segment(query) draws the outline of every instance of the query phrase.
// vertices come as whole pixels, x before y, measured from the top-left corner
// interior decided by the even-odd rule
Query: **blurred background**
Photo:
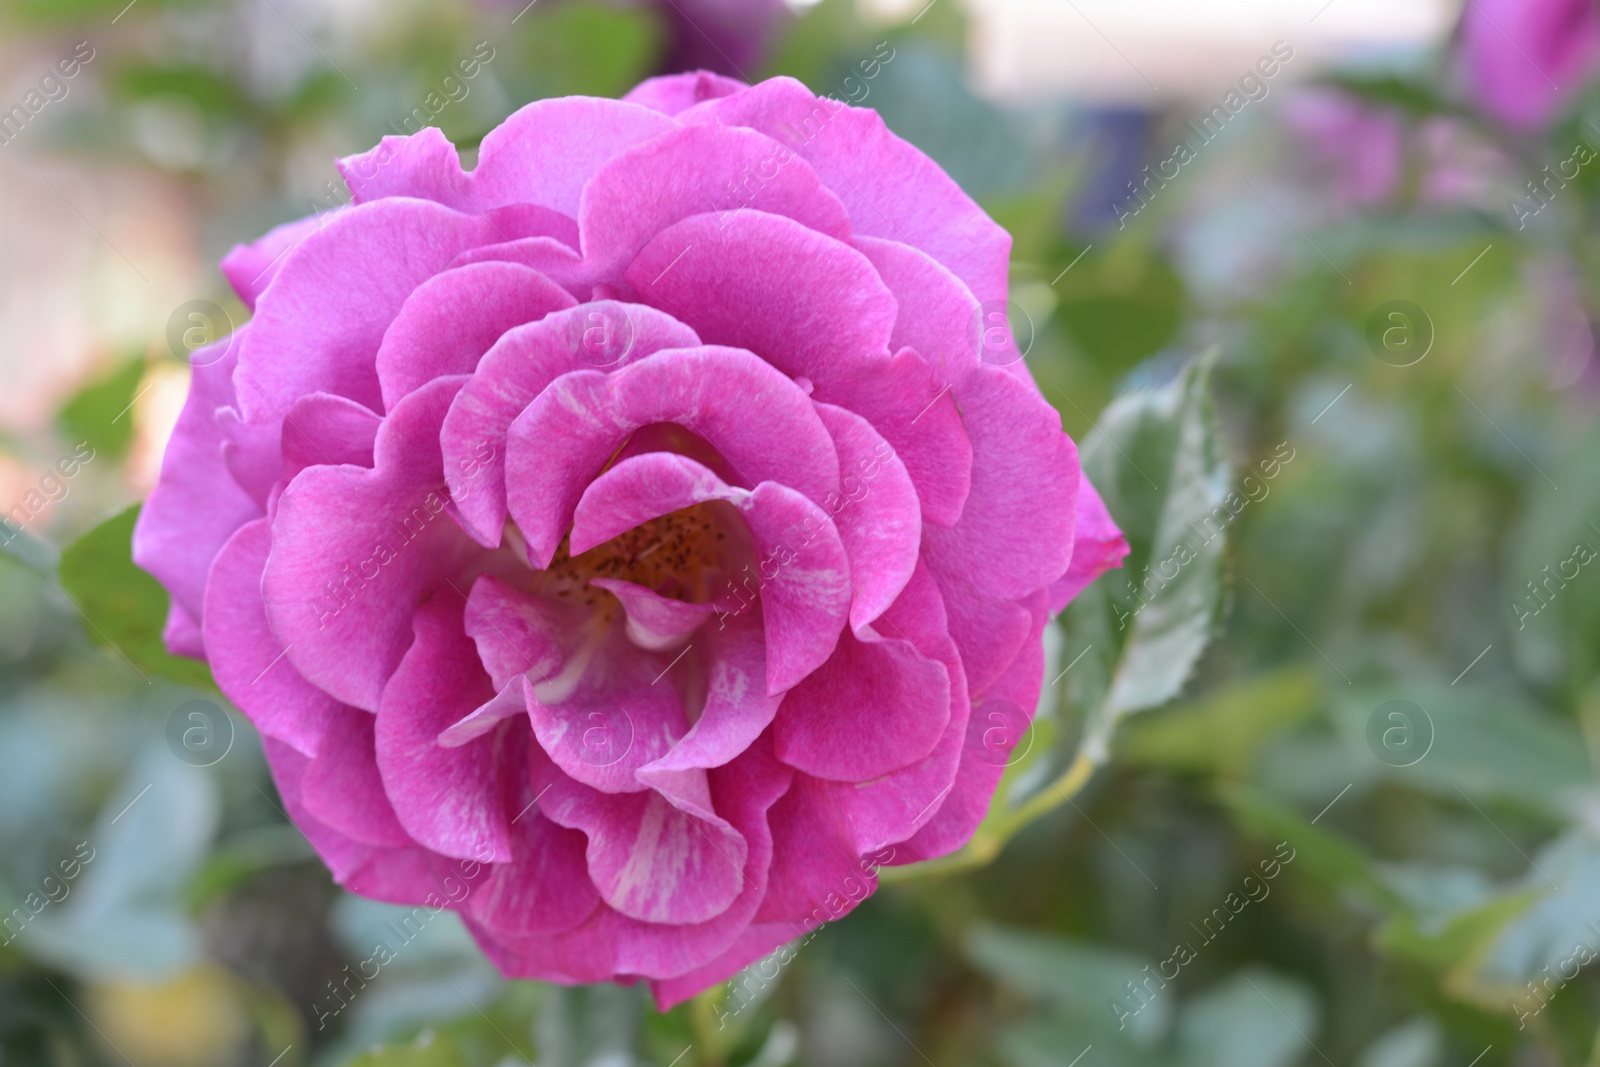
[[[685,1067],[915,1065],[934,1067],[1600,1067],[1600,495],[1600,376],[1593,323],[1600,312],[1600,11],[1592,0],[735,0],[426,0],[0,0],[0,765],[0,1064],[237,1067]],[[163,595],[125,563],[130,507],[148,492],[187,385],[187,351],[245,321],[215,265],[230,245],[349,199],[331,163],[425,117],[471,156],[479,137],[524,102],[555,94],[620,95],[646,75],[704,66],[753,79],[780,73],[867,108],[934,158],[1013,235],[1011,329],[1135,549],[1052,628],[1045,700],[976,845],[928,871],[896,872],[868,903],[793,954],[661,1016],[637,988],[566,989],[501,980],[446,913],[352,997],[333,994],[397,910],[343,894],[282,814],[252,730],[196,670],[145,671]]]

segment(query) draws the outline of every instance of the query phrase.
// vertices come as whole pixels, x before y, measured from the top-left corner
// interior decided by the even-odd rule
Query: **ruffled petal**
[[[909,473],[894,451],[869,422],[848,410],[818,403],[817,411],[833,438],[841,469],[841,496],[827,503],[848,558],[854,587],[849,623],[859,635],[865,626],[882,614],[901,592],[916,566],[920,544],[921,528],[919,504]]]
[[[836,196],[822,185],[813,171],[784,146],[753,130],[710,126],[697,126],[673,130],[620,154],[600,170],[584,190],[579,215],[583,253],[601,279],[615,280],[656,235],[682,219],[711,212],[720,231],[738,222],[730,212],[743,207],[791,218],[807,229],[847,242],[851,233],[848,215]]]
[[[918,149],[889,131],[875,110],[853,108],[835,100],[819,98],[794,78],[770,78],[743,92],[697,105],[678,116],[685,123],[719,123],[753,127],[783,142],[807,160],[847,207],[855,233],[898,241],[923,250],[950,269],[983,303],[1006,298],[1011,237],[973,202],[941,168]]]
[[[475,885],[464,910],[467,917],[501,935],[548,935],[573,929],[592,915],[601,901],[587,874],[584,837],[580,832],[562,827],[545,818],[529,800],[512,822],[512,862],[491,865],[482,883]]]
[[[972,594],[1013,599],[1045,587],[1066,571],[1072,551],[1072,532],[1079,479],[1076,447],[1061,430],[1059,415],[1023,383],[999,370],[980,366],[966,380],[956,394],[974,451],[972,489],[958,523],[952,528],[924,527],[924,552],[949,601]]]
[[[684,646],[687,640],[715,611],[714,605],[692,603],[665,597],[643,586],[622,579],[593,578],[590,584],[607,590],[618,598],[627,616],[625,633],[635,646],[650,652],[674,650]]]
[[[445,268],[460,252],[498,239],[489,222],[422,200],[388,199],[341,211],[287,255],[269,291],[263,293],[241,349],[235,380],[241,410],[248,422],[277,422],[300,396],[322,390],[348,397],[373,410],[383,410],[375,358],[385,333],[414,289]]]
[[[974,692],[974,710],[967,724],[954,781],[935,814],[915,835],[896,847],[895,863],[906,863],[943,856],[966,844],[986,815],[1009,757],[1009,749],[1003,745],[998,748],[986,734],[995,727],[989,711],[997,711],[1008,727],[1006,741],[1013,746],[1020,740],[1013,731],[1019,714],[1029,722],[1038,703],[1043,673],[1042,631],[1047,619],[1045,592],[1040,591],[1025,602],[1035,622],[1029,638],[1003,676],[983,692]]]
[[[774,853],[767,815],[774,802],[789,789],[794,773],[774,758],[764,740],[759,739],[734,761],[706,772],[713,807],[747,845],[736,898],[725,910],[707,922],[674,926],[640,922],[615,914],[609,917],[617,928],[616,973],[656,978],[671,978],[705,965],[728,950],[747,927],[770,886],[768,873]],[[726,864],[733,854],[719,853]]]
[[[468,201],[477,212],[512,204],[535,204],[577,218],[582,190],[609,160],[633,145],[678,127],[677,121],[649,108],[619,100],[571,96],[536,101],[520,108],[482,139],[477,166],[468,180]]]
[[[466,178],[456,149],[436,126],[428,126],[409,136],[385,136],[375,148],[337,160],[337,167],[350,190],[355,204],[361,204],[388,197],[406,197],[430,200],[463,212],[470,211],[466,193]]]
[[[973,448],[951,387],[940,379],[934,368],[914,350],[901,348],[887,364],[859,370],[830,385],[826,399],[866,418],[877,432],[893,446],[916,488],[925,522],[946,527],[956,524],[965,506],[972,485]]]
[[[446,475],[461,522],[480,543],[498,546],[506,517],[504,441],[512,421],[558,376],[579,369],[614,370],[664,349],[697,346],[700,341],[689,328],[655,309],[601,300],[554,313],[541,320],[509,331],[482,357],[477,372],[458,395],[444,423],[442,436]]]
[[[395,808],[382,780],[375,752],[373,715],[354,708],[339,705],[331,716],[317,756],[306,766],[300,783],[301,798],[309,814],[333,830],[363,844],[388,847],[411,846],[414,842],[397,818]]]
[[[385,421],[377,439],[375,468],[319,466],[303,470],[279,497],[273,528],[273,544],[262,585],[273,632],[284,642],[287,657],[310,682],[344,703],[376,712],[381,691],[412,641],[410,610],[436,588],[469,580],[468,563],[482,552],[448,516],[437,433],[448,405],[464,378],[441,378],[406,397]]]
[[[595,371],[575,371],[552,382],[513,422],[507,435],[507,477],[509,512],[526,539],[529,553],[538,568],[548,567],[586,487],[635,430],[661,422],[684,426],[710,444],[749,485],[771,479],[819,501],[838,488],[838,460],[832,442],[808,398],[798,386],[749,352],[709,346],[700,349],[670,350],[632,364],[609,376]],[[549,442],[563,443],[554,453]]]
[[[710,499],[734,503],[746,521],[760,562],[748,579],[755,583],[765,619],[768,693],[781,693],[822,665],[833,651],[846,620],[852,588],[849,563],[837,529],[825,513],[796,491],[775,482],[762,482],[753,490],[731,489],[698,461],[672,453],[647,453],[621,462],[590,484],[576,510],[571,546],[579,552],[651,519]],[[743,600],[736,585],[727,595]]]
[[[792,936],[799,936],[849,913],[877,889],[875,866],[863,862],[850,840],[844,817],[836,805],[834,792],[818,780],[798,773],[791,788],[773,807],[768,817],[774,842],[774,855],[767,893],[756,915],[757,922],[789,925]]]
[[[258,298],[276,276],[288,254],[307,237],[329,221],[331,216],[317,214],[280,225],[253,243],[236,245],[221,261],[221,271],[246,307],[254,310]]]
[[[273,540],[267,519],[257,519],[240,528],[217,555],[206,590],[206,646],[212,650],[211,671],[219,687],[265,736],[282,741],[308,757],[316,757],[330,720],[342,711],[338,702],[306,681],[284,657],[283,647],[269,627],[262,595],[262,578]]]
[[[626,270],[626,278],[644,303],[663,309],[693,328],[705,342],[748,349],[791,377],[803,376],[816,383],[818,399],[832,400],[827,387],[850,374],[878,368],[889,361],[888,343],[896,320],[896,303],[866,257],[845,243],[782,216],[742,208],[715,215],[695,215],[657,233]]]
[[[475,646],[462,627],[464,598],[447,590],[424,604],[413,616],[415,638],[383,692],[377,718],[377,756],[384,787],[402,824],[415,841],[444,856],[502,863],[512,860],[507,797],[514,791],[513,776],[523,774],[527,736],[516,719],[465,745],[446,748],[437,741],[442,731],[495,694],[477,658]]]
[[[623,97],[624,101],[647,107],[667,115],[674,115],[704,101],[728,96],[749,88],[745,82],[703,70],[646,79]]]
[[[978,364],[980,320],[978,301],[954,274],[928,254],[901,242],[857,235],[852,244],[869,259],[898,304],[898,313],[890,343],[895,350],[910,347],[931,364],[941,384],[959,384]]]
[[[710,787],[700,775],[701,811],[692,813],[675,806],[655,790],[625,794],[597,792],[559,776],[542,789],[541,809],[552,821],[584,832],[587,836],[588,874],[605,902],[624,916],[648,923],[683,924],[704,922],[725,911],[741,893],[748,847],[743,835],[711,811]]]
[[[373,453],[376,437],[382,421],[376,414],[352,400],[330,393],[313,393],[299,399],[287,414],[282,431],[282,465],[280,479],[283,484],[291,481],[301,471],[310,466],[347,464],[370,468],[373,464]]]
[[[217,420],[217,412],[235,402],[231,379],[243,337],[252,328],[247,324],[239,333],[195,353],[189,394],[166,448],[159,480],[141,509],[132,538],[132,558],[141,567],[155,576],[170,593],[173,604],[202,627],[204,596],[208,572],[219,551],[240,527],[263,514],[262,507],[231,478],[224,456],[225,437]]]
[[[786,693],[776,721],[775,739],[778,758],[811,776],[851,782],[869,781],[926,757],[942,735],[949,718],[950,684],[947,670],[906,641],[879,638],[863,640],[846,631],[828,660]]]
[[[876,625],[881,630],[913,645],[926,656],[942,665],[950,677],[948,717],[942,735],[931,751],[919,761],[868,782],[823,782],[822,787],[831,791],[853,847],[861,854],[876,853],[909,837],[934,817],[953,788],[966,740],[970,710],[967,681],[955,645],[946,633],[945,605],[927,568],[920,564],[902,595]]]
[[[384,336],[375,360],[384,404],[390,409],[404,396],[437,377],[473,373],[484,353],[509,329],[576,304],[570,295],[542,274],[518,263],[494,261],[467,265],[442,272],[422,283],[407,298]]]
[[[684,772],[726,765],[751,746],[772,721],[783,696],[766,693],[765,645],[759,609],[739,617],[723,618],[716,627],[709,627],[695,640],[706,648],[701,661],[707,664],[704,700],[698,717],[689,732],[663,756],[640,768],[636,773],[640,781],[670,793],[675,777]]]

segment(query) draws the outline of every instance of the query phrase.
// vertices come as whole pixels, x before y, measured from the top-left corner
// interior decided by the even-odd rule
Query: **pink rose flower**
[[[1461,34],[1462,57],[1471,93],[1480,107],[1512,126],[1526,128],[1542,125],[1593,76],[1600,61],[1600,9],[1595,0],[1473,0],[1463,11]]]
[[[648,979],[661,1006],[681,1001],[872,893],[877,865],[935,858],[964,844],[984,814],[1012,743],[992,721],[1026,722],[1040,693],[1046,618],[1128,550],[993,310],[1006,296],[1010,239],[927,157],[889,132],[875,113],[820,100],[792,79],[745,85],[703,73],[647,81],[622,101],[568,97],[529,104],[486,137],[472,172],[435,128],[341,161],[354,206],[283,227],[223,261],[253,320],[196,359],[190,396],[135,534],[134,557],[170,590],[169,647],[208,660],[219,686],[258,726],[285,808],[347,889],[398,904],[453,908],[506,975],[564,982]]]

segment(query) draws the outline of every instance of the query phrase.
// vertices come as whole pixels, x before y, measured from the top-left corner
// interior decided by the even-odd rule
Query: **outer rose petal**
[[[954,785],[933,818],[903,845],[896,845],[895,863],[906,863],[945,855],[966,844],[986,814],[1004,768],[1004,761],[996,758],[996,750],[985,741],[984,733],[992,725],[981,711],[987,699],[1002,703],[1012,715],[1019,711],[1030,719],[1038,703],[1043,677],[1042,631],[1048,617],[1043,590],[1025,603],[1035,622],[1029,638],[1007,671],[984,692],[974,694],[974,708],[968,726]]]
[[[329,221],[329,216],[318,214],[278,226],[254,243],[237,245],[221,260],[222,272],[243,303],[253,311],[259,296],[274,279],[288,254],[302,241]]]
[[[522,813],[512,821],[512,862],[492,865],[485,880],[468,896],[466,914],[472,919],[503,934],[524,936],[553,934],[572,929],[590,917],[599,905],[599,896],[585,873],[584,835],[551,822],[536,809],[530,810],[531,798],[517,806]]]
[[[287,255],[269,291],[262,298],[241,349],[235,381],[241,408],[248,422],[275,423],[301,395],[318,390],[344,395],[374,410],[384,410],[374,361],[384,334],[413,290],[444,268],[463,251],[498,239],[492,223],[424,201],[394,199],[353,207],[334,216]]]
[[[926,757],[942,735],[949,717],[950,681],[947,670],[903,640],[862,641],[846,631],[828,660],[788,692],[779,711],[775,736],[778,758],[810,775],[854,783],[870,781]]]
[[[815,96],[798,81],[782,77],[769,79],[741,93],[699,105],[681,114],[682,122],[751,126],[787,144],[808,162],[847,205],[855,233],[905,242],[924,250],[951,270],[983,302],[1006,299],[1010,238],[926,155],[889,131],[877,113]]]
[[[206,591],[207,604],[205,645],[213,655],[212,672],[219,687],[265,735],[288,744],[306,756],[315,757],[330,720],[341,710],[338,702],[306,681],[284,658],[282,645],[271,631],[261,597],[262,576],[271,546],[271,531],[266,518],[243,525],[217,555]]]
[[[957,393],[974,449],[973,488],[959,522],[949,530],[931,526],[924,529],[924,550],[949,599],[956,584],[994,596],[1014,599],[1046,586],[1068,568],[1072,540],[1061,533],[1072,528],[1079,481],[1076,447],[1061,430],[1059,415],[1021,382],[993,368],[977,368]]]
[[[319,753],[306,767],[301,780],[301,799],[310,815],[334,830],[360,843],[387,847],[403,847],[414,843],[399,821],[379,773],[374,750],[374,723],[371,714],[341,705],[330,718]]]
[[[1131,547],[1111,517],[1098,493],[1085,475],[1081,476],[1075,523],[1075,531],[1071,561],[1064,575],[1051,584],[1049,592],[1049,609],[1052,615],[1057,614],[1091,582],[1105,571],[1120,566]]]
[[[875,628],[914,644],[925,655],[943,666],[950,677],[948,719],[941,737],[926,758],[869,782],[824,782],[823,787],[832,792],[854,848],[863,855],[908,838],[933,818],[951,792],[965,743],[970,707],[967,678],[955,645],[946,632],[946,610],[937,586],[925,566],[920,564],[903,593]]]
[[[235,403],[231,378],[243,336],[253,327],[245,325],[240,332],[194,353],[190,392],[163,459],[160,479],[142,508],[134,529],[132,551],[134,561],[161,581],[172,598],[174,609],[180,609],[195,624],[203,624],[204,589],[209,568],[225,542],[243,525],[261,515],[261,508],[230,476],[223,454],[225,438],[217,420],[217,412]]]
[[[696,126],[676,129],[626,151],[607,164],[584,189],[579,216],[583,252],[601,278],[613,280],[658,233],[684,218],[714,211],[719,230],[738,223],[728,212],[746,206],[796,220],[802,227],[848,242],[851,223],[843,205],[818,179],[815,173],[784,146],[751,129]]]
[[[676,121],[648,108],[618,100],[582,97],[565,97],[537,101],[519,109],[482,139],[477,166],[470,176],[469,200],[479,212],[509,204],[535,204],[577,218],[582,189],[608,161],[630,146],[677,127]]]

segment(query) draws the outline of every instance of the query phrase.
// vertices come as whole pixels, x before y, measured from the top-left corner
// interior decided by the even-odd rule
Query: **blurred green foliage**
[[[725,1026],[726,986],[658,1015],[640,989],[504,982],[447,915],[329,1021],[313,1009],[390,913],[339,891],[281,811],[248,723],[214,765],[185,763],[168,739],[178,708],[217,696],[202,665],[167,655],[158,640],[167,598],[128,558],[133,496],[122,474],[143,408],[122,416],[156,362],[103,363],[63,404],[50,431],[5,431],[4,447],[31,470],[83,439],[102,455],[55,511],[29,524],[0,552],[0,901],[29,918],[0,944],[0,1063],[398,1067],[899,1065],[1249,1067],[1597,1067],[1600,1050],[1600,967],[1564,973],[1582,945],[1600,953],[1600,570],[1541,585],[1580,542],[1600,549],[1600,384],[1589,325],[1600,305],[1596,173],[1589,170],[1525,231],[1501,205],[1600,116],[1593,92],[1542,137],[1512,138],[1459,104],[1437,54],[1395,71],[1333,74],[1327,85],[1415,130],[1449,120],[1489,167],[1485,197],[1429,198],[1416,179],[1432,159],[1421,135],[1405,140],[1407,175],[1386,197],[1348,204],[1280,111],[1216,147],[1125,230],[1072,222],[1104,165],[1076,107],[1000,108],[964,85],[960,5],[939,3],[915,23],[867,24],[846,0],[826,0],[797,19],[766,66],[842,96],[880,41],[896,49],[861,101],[935,158],[1015,235],[1012,297],[1032,326],[1027,362],[1134,548],[1124,568],[1095,583],[1050,631],[1046,697],[975,846],[953,860],[888,878],[876,897],[812,941]],[[618,94],[656,68],[671,22],[653,7],[591,3],[388,5],[349,16],[298,2],[13,0],[0,6],[0,33],[50,56],[62,42],[92,38],[98,53],[67,108],[27,133],[35,148],[157,175],[191,197],[206,260],[270,225],[343,202],[331,160],[392,132],[481,41],[495,55],[435,120],[466,150],[522,102],[560,93]],[[1373,348],[1371,318],[1393,300],[1421,309],[1400,350]],[[96,850],[59,902],[27,905],[82,842]],[[1170,579],[1145,585],[1185,536],[1193,553]],[[196,298],[227,299],[215,271]]]

